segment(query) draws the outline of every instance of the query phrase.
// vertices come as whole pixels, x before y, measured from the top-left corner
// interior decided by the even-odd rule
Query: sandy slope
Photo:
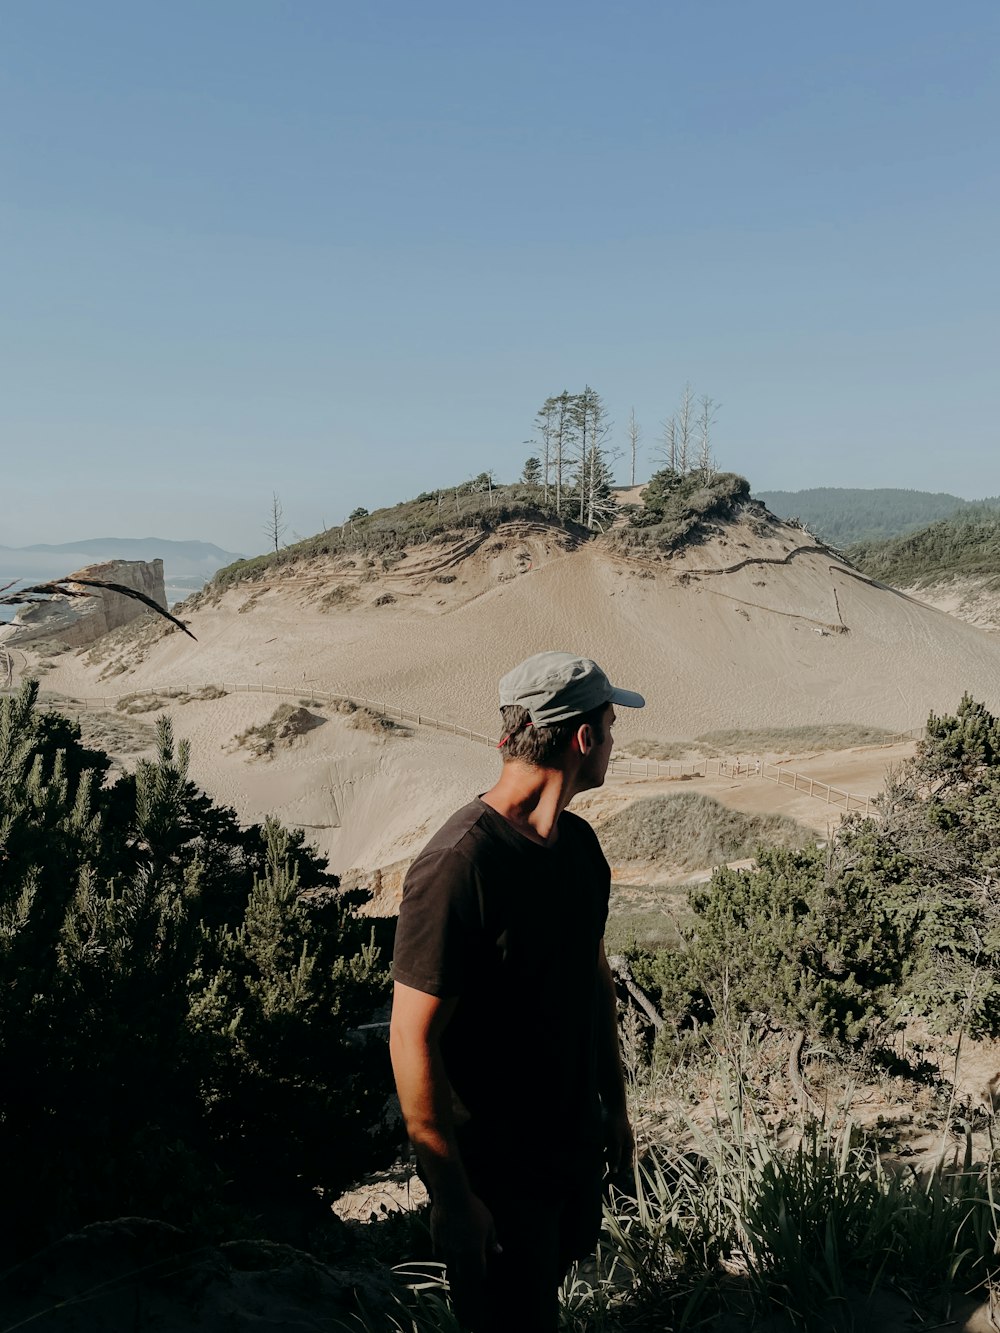
[[[531,652],[556,646],[596,657],[618,681],[646,693],[649,705],[640,715],[621,709],[618,744],[638,737],[685,738],[719,727],[770,727],[819,722],[864,722],[902,730],[921,725],[930,709],[952,710],[964,689],[1000,709],[1000,638],[856,576],[796,527],[738,523],[664,566],[614,557],[596,543],[575,547],[560,533],[530,524],[414,549],[388,572],[360,557],[302,564],[262,585],[242,585],[188,616],[197,643],[173,631],[140,653],[127,643],[93,666],[81,655],[63,655],[45,684],[69,694],[104,695],[157,685],[261,682],[366,696],[496,735],[495,681],[507,668]],[[234,734],[270,716],[278,699],[232,695],[222,700],[174,708],[177,731],[193,740],[193,776],[249,819],[272,809],[286,822],[306,825],[337,868],[383,866],[406,855],[445,812],[490,782],[498,760],[489,750],[420,727],[408,738],[380,739],[353,731],[336,715],[269,762],[251,762],[229,745]],[[761,786],[747,808],[784,808],[789,797]],[[835,764],[838,785],[851,786]]]
[[[984,629],[995,631],[1000,630],[1000,595],[990,579],[981,579],[966,577],[904,590],[910,595],[928,605]]]
[[[171,681],[262,681],[359,693],[487,731],[496,730],[495,681],[508,667],[530,652],[559,645],[594,656],[625,684],[645,692],[649,705],[640,716],[623,715],[619,736],[687,737],[721,726],[757,727],[826,721],[865,721],[901,731],[922,724],[929,710],[953,707],[964,688],[1000,707],[1000,644],[993,637],[894,591],[860,580],[826,552],[807,551],[782,565],[761,563],[786,557],[805,538],[801,530],[775,525],[773,537],[761,538],[738,526],[727,540],[697,545],[659,574],[640,562],[611,558],[593,543],[568,552],[544,534],[508,534],[449,566],[444,547],[424,548],[388,574],[338,570],[332,564],[261,587],[244,585],[189,617],[197,644],[175,632],[157,644],[143,663],[114,679],[118,690]],[[78,659],[51,680],[94,690],[97,675]],[[319,600],[325,590],[346,587],[356,603],[324,610]],[[733,573],[705,573],[741,561],[753,562]],[[388,593],[395,602],[374,604]]]

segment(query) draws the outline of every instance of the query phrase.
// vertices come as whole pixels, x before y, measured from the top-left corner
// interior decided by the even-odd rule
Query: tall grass
[[[627,753],[633,757],[667,761],[681,759],[693,754],[710,756],[725,755],[800,754],[815,750],[838,750],[858,746],[885,744],[892,734],[882,727],[846,722],[842,723],[815,723],[796,726],[749,729],[721,729],[703,733],[690,740],[661,740],[653,738],[641,738],[628,742]]]
[[[188,603],[192,606],[240,582],[261,580],[281,566],[318,557],[343,556],[353,552],[394,562],[407,547],[473,530],[488,531],[510,520],[544,521],[581,539],[589,534],[573,522],[565,506],[562,517],[556,515],[553,504],[545,502],[541,488],[522,485],[494,486],[490,492],[471,490],[468,483],[425,492],[414,499],[382,509],[282,548],[219,569],[209,586]]]
[[[943,1161],[922,1173],[909,1166],[896,1170],[884,1164],[876,1147],[850,1122],[809,1122],[790,1145],[756,1115],[740,1077],[728,1066],[722,1070],[718,1111],[708,1128],[687,1117],[684,1150],[659,1148],[651,1153],[638,1172],[635,1200],[621,1200],[606,1222],[616,1266],[628,1273],[630,1286],[621,1299],[636,1327],[655,1327],[655,1317],[670,1309],[676,1328],[683,1328],[708,1305],[736,1304],[752,1310],[781,1309],[795,1326],[807,1329],[866,1328],[865,1313],[887,1286],[914,1301],[946,1311],[954,1297],[989,1281],[1000,1270],[994,1152],[984,1164],[974,1164],[971,1134],[966,1134],[961,1160]]]
[[[750,1037],[734,1035],[715,1070],[716,1099],[709,1115],[680,1111],[671,1138],[647,1151],[636,1173],[634,1193],[612,1192],[597,1260],[576,1266],[563,1288],[562,1333],[665,1333],[706,1327],[723,1311],[749,1329],[766,1317],[780,1315],[789,1327],[819,1332],[879,1328],[888,1301],[900,1317],[910,1311],[946,1319],[955,1300],[980,1287],[987,1288],[1000,1272],[995,1152],[977,1164],[968,1131],[951,1160],[940,1160],[925,1171],[884,1163],[875,1144],[846,1115],[801,1122],[796,1131],[773,1126],[760,1114],[745,1071],[752,1064]],[[399,1294],[396,1312],[354,1320],[353,1333],[456,1333],[440,1274],[428,1273],[422,1282]]]

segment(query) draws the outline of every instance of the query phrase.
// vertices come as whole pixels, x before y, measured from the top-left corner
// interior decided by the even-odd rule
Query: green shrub
[[[685,997],[703,996],[732,1023],[762,1015],[785,1029],[871,1052],[906,1016],[924,1015],[938,1031],[965,1031],[974,1036],[1000,1036],[1000,899],[995,888],[1000,870],[1000,720],[966,695],[953,716],[931,716],[915,759],[890,775],[870,817],[851,816],[842,823],[827,848],[759,847],[755,870],[717,869],[708,885],[692,890],[684,947],[664,957],[639,953],[634,963],[675,1030],[686,1023]],[[702,825],[695,806],[689,833],[664,804],[647,812],[621,813],[609,848],[644,856],[657,846],[674,857],[673,839],[697,841]]]
[[[559,519],[552,504],[545,504],[536,487],[520,484],[494,487],[490,490],[472,490],[468,483],[434,492],[422,492],[416,499],[366,514],[357,513],[353,520],[277,551],[235,562],[217,572],[206,592],[215,595],[238,583],[263,579],[276,569],[300,560],[329,556],[343,557],[347,552],[361,552],[370,557],[383,557],[383,569],[396,562],[409,546],[436,540],[448,540],[467,532],[490,531],[511,520],[544,521],[581,537],[585,532],[567,518]]]
[[[387,981],[363,924],[304,840],[273,823],[241,829],[233,811],[215,805],[186,779],[187,746],[174,747],[168,720],[157,725],[158,756],[108,785],[108,756],[82,745],[75,724],[35,708],[36,684],[0,702],[0,1135],[4,1172],[3,1244],[7,1255],[23,1252],[91,1221],[133,1214],[214,1230],[244,1226],[285,1239],[293,1217],[303,1230],[327,1217],[323,1204],[383,1159],[387,1131],[378,1127],[389,1087],[384,1055],[351,1035],[384,999]]]
[[[647,550],[652,554],[667,553],[705,535],[709,526],[730,517],[742,506],[750,501],[749,483],[743,477],[730,473],[705,474],[699,471],[685,474],[666,468],[654,474],[643,492],[643,508],[634,513],[626,525],[611,529],[604,538],[614,548],[626,550]]]

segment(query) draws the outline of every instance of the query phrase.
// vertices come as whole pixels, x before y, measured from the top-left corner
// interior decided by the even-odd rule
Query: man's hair
[[[504,739],[500,748],[504,762],[515,759],[535,766],[546,767],[556,764],[580,726],[588,724],[594,729],[596,743],[601,744],[605,738],[603,718],[608,704],[602,704],[596,708],[561,722],[537,727],[532,724],[528,710],[518,705],[501,706]]]

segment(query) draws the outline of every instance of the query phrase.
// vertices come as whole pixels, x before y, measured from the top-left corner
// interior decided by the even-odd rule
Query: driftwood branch
[[[793,1035],[788,1061],[788,1070],[789,1078],[800,1104],[804,1110],[818,1116],[822,1115],[822,1109],[812,1097],[807,1086],[802,1065],[802,1055],[806,1033],[800,1028]]]
[[[9,584],[0,589],[0,605],[19,605],[42,601],[54,596],[75,597],[86,597],[92,595],[80,588],[91,588],[113,592],[131,599],[138,600],[196,641],[195,637],[184,623],[144,593],[130,587],[105,580],[75,576],[34,585],[20,590],[15,594],[10,594],[6,591],[13,585]]]
[[[664,1026],[663,1020],[649,999],[635,981],[628,963],[624,957],[619,955],[613,955],[608,958],[609,965],[616,980],[625,988],[629,995],[645,1014],[658,1033]]]

